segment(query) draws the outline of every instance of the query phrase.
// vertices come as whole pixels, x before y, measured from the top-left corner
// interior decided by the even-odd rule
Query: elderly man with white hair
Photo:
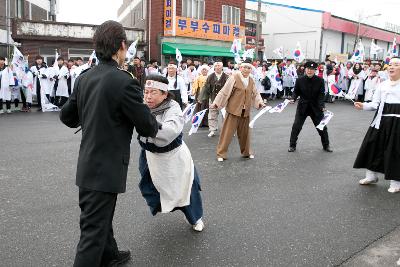
[[[228,75],[223,72],[223,62],[214,62],[214,72],[208,76],[200,97],[201,102],[207,102],[211,105],[219,92],[224,86],[229,77]],[[208,116],[209,133],[208,137],[213,137],[218,129],[218,120],[219,110],[210,106]]]
[[[250,130],[249,126],[250,118],[250,114],[252,106],[258,109],[266,106],[256,88],[254,80],[250,76],[253,66],[247,61],[246,61],[240,65],[240,71],[233,73],[218,94],[210,107],[214,109],[221,109],[226,107],[226,115],[217,147],[217,160],[220,162],[224,161],[227,157],[228,148],[236,131],[239,140],[240,150],[243,157],[253,159],[254,155],[250,148]]]

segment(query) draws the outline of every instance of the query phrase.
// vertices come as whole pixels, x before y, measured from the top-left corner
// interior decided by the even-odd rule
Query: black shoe
[[[288,150],[288,152],[295,152],[296,151],[296,147],[290,146]]]
[[[333,152],[333,150],[328,146],[324,146],[323,149],[324,151],[329,152]]]
[[[108,263],[107,267],[113,267],[120,266],[120,265],[125,263],[130,260],[131,256],[131,252],[129,250],[127,251],[119,251],[118,254],[117,258],[113,260]]]

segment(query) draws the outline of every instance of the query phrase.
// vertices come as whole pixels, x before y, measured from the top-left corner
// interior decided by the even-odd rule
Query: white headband
[[[145,89],[158,89],[162,91],[168,91],[168,85],[164,83],[152,80],[147,80],[145,84]]]
[[[171,67],[177,69],[177,65],[173,64],[168,64],[168,66],[166,67],[170,68]]]
[[[392,58],[389,63],[389,64],[400,63],[400,58]]]

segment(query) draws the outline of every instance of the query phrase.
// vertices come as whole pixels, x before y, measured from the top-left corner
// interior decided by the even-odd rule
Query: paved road
[[[237,141],[232,142],[229,161],[217,163],[214,153],[217,139],[208,139],[206,130],[185,138],[202,177],[206,230],[202,233],[193,233],[180,212],[152,217],[138,189],[138,173],[137,169],[138,147],[134,141],[129,173],[127,193],[120,195],[114,222],[116,235],[120,248],[130,248],[134,256],[129,266],[330,266],[339,265],[376,240],[384,236],[400,225],[400,194],[395,195],[387,193],[388,181],[381,181],[377,186],[365,187],[357,185],[357,180],[363,177],[363,170],[352,170],[352,165],[373,113],[355,111],[348,102],[328,105],[328,109],[334,112],[335,116],[328,128],[334,153],[329,154],[322,151],[318,135],[308,118],[301,134],[297,153],[287,153],[288,140],[296,106],[290,106],[281,114],[268,114],[257,122],[253,135],[253,143],[256,153],[256,160],[244,160],[239,157]],[[78,195],[74,180],[80,137],[61,124],[56,113],[21,114],[0,115],[0,266],[71,266],[78,237]]]

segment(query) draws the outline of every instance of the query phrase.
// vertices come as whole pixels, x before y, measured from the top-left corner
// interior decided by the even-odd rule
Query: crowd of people
[[[75,79],[84,70],[96,64],[96,58],[84,63],[83,58],[71,58],[67,60],[59,56],[52,66],[47,64],[39,54],[31,67],[26,66],[25,69],[17,68],[11,64],[7,67],[4,57],[0,57],[0,114],[21,111],[30,113],[35,97],[40,111],[43,100],[61,108],[73,91]],[[223,61],[209,62],[202,62],[198,59],[188,58],[178,65],[173,62],[162,69],[156,59],[149,62],[136,57],[130,62],[125,62],[123,68],[139,80],[140,84],[143,90],[146,77],[150,75],[161,75],[167,77],[171,88],[181,106],[194,102],[202,103],[197,110],[208,107],[208,100],[215,98],[215,92],[210,95],[202,94],[206,79],[213,73],[224,74],[222,81],[224,81],[239,67],[231,61],[227,61],[225,66],[221,65]],[[366,61],[364,64],[351,62],[343,63],[327,60],[318,64],[316,75],[324,79],[325,83],[325,101],[332,103],[341,96],[331,95],[329,87],[334,84],[347,94],[351,87],[356,94],[351,98],[362,101],[371,101],[373,94],[380,82],[389,79],[386,70],[387,66],[379,62]],[[291,99],[295,85],[296,79],[305,75],[304,64],[299,64],[289,59],[269,62],[256,60],[252,62],[251,76],[255,83],[257,89],[264,101],[278,99]],[[210,135],[214,136],[215,128],[213,125],[210,130]],[[208,118],[206,118],[201,126],[208,126]],[[207,85],[209,91],[209,83],[219,80],[213,76],[213,81],[209,81]],[[224,82],[220,82],[218,86],[222,89]],[[45,98],[41,96],[43,91]],[[5,110],[2,104],[5,103]],[[212,118],[211,123],[215,122]]]
[[[216,152],[218,162],[226,161],[232,137],[237,135],[241,157],[253,160],[255,156],[251,148],[250,119],[253,108],[267,110],[267,100],[284,99],[285,104],[298,102],[290,140],[289,152],[295,152],[298,136],[306,118],[310,117],[316,126],[323,120],[326,102],[333,102],[341,98],[351,99],[358,110],[375,110],[376,114],[359,151],[354,167],[366,169],[366,176],[358,182],[363,185],[376,184],[379,174],[384,174],[386,180],[390,180],[389,193],[400,193],[400,169],[398,164],[400,147],[400,59],[394,56],[387,67],[376,62],[354,63],[340,63],[327,60],[321,63],[309,61],[304,64],[297,64],[290,60],[267,62],[244,60],[238,64],[228,61],[226,65],[220,60],[205,62],[189,58],[177,64],[173,60],[163,69],[155,59],[148,64],[136,56],[131,63],[124,62],[127,51],[126,34],[121,24],[113,21],[107,21],[96,28],[93,40],[99,63],[92,57],[86,64],[79,58],[66,61],[61,57],[57,57],[53,65],[48,66],[39,55],[31,69],[27,66],[23,69],[5,65],[4,58],[0,58],[1,77],[0,106],[3,114],[3,100],[6,105],[6,113],[11,113],[11,103],[16,111],[21,100],[23,106],[21,111],[30,112],[34,95],[38,101],[39,109],[50,104],[57,108],[61,108],[60,119],[68,127],[81,129],[82,136],[79,152],[76,177],[76,184],[79,188],[80,224],[81,233],[73,266],[116,266],[129,260],[131,252],[118,250],[112,223],[118,194],[125,192],[133,131],[138,132],[137,141],[141,148],[139,160],[140,190],[153,215],[181,210],[194,231],[201,232],[204,228],[201,180],[188,147],[183,140],[183,132],[186,107],[194,107],[195,111],[209,111],[201,125],[209,129],[208,137],[213,138],[218,130],[218,118],[224,116]],[[323,129],[317,128],[324,151],[331,152],[326,125]]]

